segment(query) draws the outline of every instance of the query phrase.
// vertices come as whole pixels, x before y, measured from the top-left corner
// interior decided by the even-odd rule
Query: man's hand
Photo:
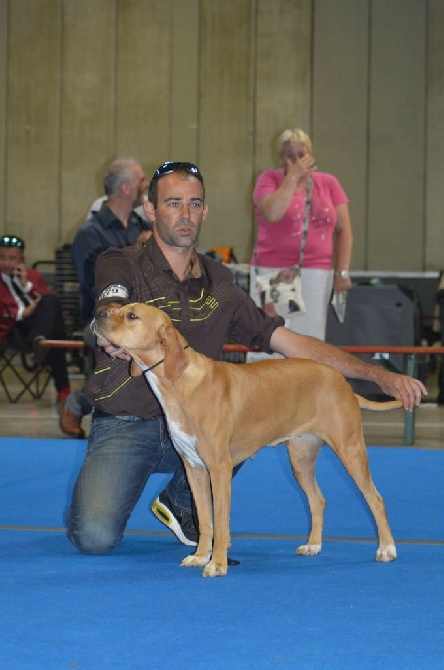
[[[32,315],[35,311],[35,310],[41,299],[41,298],[40,294],[38,297],[31,302],[31,304],[26,307],[23,311],[23,318],[26,318]]]
[[[16,280],[20,283],[23,288],[25,288],[28,281],[28,275],[26,266],[24,262],[21,262],[15,267],[14,272],[14,276]]]
[[[97,341],[98,346],[102,347],[107,354],[112,357],[118,358],[124,360],[130,361],[131,357],[121,348],[116,347],[106,340],[98,336]]]
[[[382,368],[377,368],[377,373],[375,381],[385,394],[403,400],[404,409],[411,412],[415,407],[420,405],[422,396],[428,394],[427,390],[421,381],[405,375],[385,370]]]

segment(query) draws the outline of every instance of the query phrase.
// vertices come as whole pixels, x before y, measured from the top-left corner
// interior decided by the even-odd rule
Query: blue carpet
[[[83,460],[86,441],[3,438],[0,442],[0,456],[2,464],[0,495],[0,525],[35,526],[64,526],[64,515],[77,474]],[[368,451],[371,469],[376,486],[385,499],[389,518],[395,537],[399,539],[444,540],[444,518],[442,514],[444,458],[444,452],[411,448],[382,448],[370,447]],[[233,482],[232,518],[231,527],[233,533],[306,535],[308,531],[308,516],[305,499],[293,479],[285,448],[281,446],[275,449],[267,448],[258,453],[254,459],[246,462]],[[326,447],[321,450],[317,465],[317,478],[327,500],[325,535],[366,538],[375,536],[375,530],[365,502],[339,461],[330,449]],[[168,480],[169,475],[154,475],[150,480],[130,520],[128,528],[161,531],[165,528],[149,511],[151,502]]]
[[[199,570],[179,569],[179,562],[189,551],[169,535],[128,534],[113,554],[102,557],[80,557],[61,531],[64,510],[85,450],[84,441],[1,439],[0,517],[1,670],[133,670],[169,668],[173,670],[240,670],[302,667],[309,670],[386,668],[410,669],[443,667],[444,629],[444,492],[442,484],[444,452],[399,448],[369,448],[371,468],[377,487],[384,496],[394,534],[399,540],[397,561],[386,565],[374,562],[376,543],[374,528],[360,495],[330,450],[324,448],[318,462],[318,478],[328,502],[325,535],[340,538],[363,538],[359,540],[326,540],[321,556],[306,558],[294,556],[297,538],[281,539],[277,536],[305,535],[308,527],[306,505],[291,477],[284,448],[267,449],[245,464],[233,483],[232,529],[234,534],[232,554],[242,562],[221,579],[202,579]],[[131,519],[130,528],[161,532],[163,528],[148,511],[149,504],[167,479],[163,476],[152,477]]]

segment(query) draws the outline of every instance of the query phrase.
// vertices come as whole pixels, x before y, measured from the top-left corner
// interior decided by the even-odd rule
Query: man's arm
[[[130,294],[132,283],[131,274],[128,261],[126,257],[124,249],[113,248],[109,248],[99,256],[96,263],[95,282],[94,290],[95,298],[95,307],[94,312],[101,307],[105,308],[113,305],[122,305],[130,301]],[[97,339],[97,346],[103,349],[109,356],[129,361],[132,358],[120,348],[114,346],[95,332]]]
[[[411,411],[420,404],[422,395],[427,395],[427,390],[421,382],[406,375],[394,373],[374,364],[368,363],[336,347],[314,338],[297,334],[284,327],[279,327],[273,333],[270,343],[273,350],[289,358],[302,358],[314,360],[328,365],[336,369],[347,378],[367,380],[376,383],[385,394],[402,399],[405,410]]]
[[[96,230],[92,227],[84,224],[77,232],[72,243],[71,250],[71,255],[76,271],[80,286],[80,314],[82,322],[87,322],[92,316],[94,305],[93,289],[94,287],[94,273],[95,263],[97,258],[103,250],[103,241],[99,238]]]

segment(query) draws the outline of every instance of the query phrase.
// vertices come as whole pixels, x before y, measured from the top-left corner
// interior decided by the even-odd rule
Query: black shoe
[[[167,494],[163,491],[156,500],[152,503],[152,511],[157,518],[171,530],[182,543],[188,546],[197,546],[198,540],[198,526],[197,521],[192,513],[173,505]]]
[[[239,560],[228,557],[227,558],[227,564],[232,566],[236,566],[240,564],[240,562]]]

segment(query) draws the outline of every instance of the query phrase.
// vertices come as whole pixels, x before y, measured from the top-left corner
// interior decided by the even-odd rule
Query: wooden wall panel
[[[370,161],[368,175],[369,187],[368,265],[371,269],[420,271],[423,267],[424,249],[424,178],[425,100],[425,74],[426,37],[425,26],[427,4],[416,0],[404,0],[401,11],[398,3],[389,3],[384,0],[374,0],[371,4],[371,57],[369,133],[370,137],[369,156]]]
[[[199,143],[199,162],[206,182],[209,207],[209,214],[203,229],[200,242],[201,246],[233,246],[239,258],[245,259],[250,242],[247,232],[250,227],[251,215],[251,181],[253,116],[252,71],[253,3],[248,0],[201,0],[201,53]]]
[[[118,154],[134,154],[149,174],[164,159],[193,160],[201,166],[207,183],[210,212],[202,233],[201,246],[231,245],[241,261],[249,258],[254,232],[251,193],[258,172],[276,163],[275,140],[283,127],[300,126],[311,132],[319,167],[337,174],[350,197],[355,236],[354,269],[427,270],[441,267],[444,230],[442,175],[444,146],[443,109],[444,9],[441,0],[185,0],[0,0],[0,207],[2,232],[16,226],[29,242],[28,261],[48,256],[58,243],[71,241],[92,200],[101,194],[104,167]]]
[[[7,159],[6,152],[6,132],[7,118],[6,114],[7,96],[7,67],[8,45],[8,4],[7,0],[0,0],[0,221],[6,222],[6,163]]]
[[[170,152],[169,156],[176,160],[183,160],[197,163],[198,152],[199,76],[200,72],[199,61],[200,52],[199,29],[199,0],[174,0],[173,4],[172,45],[171,55],[172,61],[171,104],[171,131]]]
[[[75,0],[63,0],[62,126],[61,131],[61,168],[60,215],[63,241],[71,241],[78,226],[83,220],[92,202],[103,190],[101,183],[104,169],[116,154],[115,132],[116,116],[115,112],[116,98],[116,8],[114,0],[94,0],[90,2],[79,2]]]
[[[440,0],[429,0],[430,13],[428,25],[429,43],[428,51],[429,67],[427,84],[428,106],[427,133],[427,161],[426,165],[427,185],[427,197],[425,239],[425,266],[430,270],[444,270],[444,190],[443,185],[444,167],[444,3]]]
[[[314,152],[319,170],[332,173],[339,179],[348,196],[354,235],[352,269],[365,269],[366,239],[367,218],[366,213],[367,176],[368,66],[368,0],[317,0],[314,17],[314,45],[313,68],[315,74],[313,82],[313,123],[312,136]]]
[[[29,251],[26,257],[46,258],[53,245],[58,225],[60,96],[59,86],[60,74],[61,17],[59,0],[17,0],[9,4],[9,40],[7,120],[6,219],[8,230],[18,230],[26,240]]]
[[[287,128],[301,127],[310,133],[311,84],[311,2],[307,0],[300,0],[290,3],[286,0],[258,0],[257,7],[256,49],[255,132],[255,178],[265,169],[277,166],[276,142],[281,132]]]
[[[131,155],[138,159],[145,168],[147,176],[151,175],[156,167],[171,155],[171,110],[172,90],[171,77],[173,56],[172,33],[173,16],[171,0],[160,2],[156,0],[119,0],[117,16],[117,33],[116,150],[119,155]]]

